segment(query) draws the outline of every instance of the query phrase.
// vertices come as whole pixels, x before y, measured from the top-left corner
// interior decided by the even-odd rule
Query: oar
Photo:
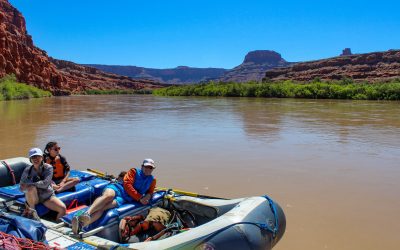
[[[204,195],[192,192],[185,191],[183,190],[175,189],[171,189],[159,187],[160,188],[156,188],[157,191],[173,191],[174,193],[188,196],[200,198],[213,199],[226,199],[224,198],[216,197],[212,196]]]
[[[213,199],[225,199],[227,198],[223,198],[205,195],[200,194],[177,189],[173,189],[167,188],[159,187],[154,190],[159,191],[168,191],[170,190],[174,192],[175,193],[188,196],[200,198]],[[100,177],[102,178],[106,178],[109,176],[105,174],[105,173],[101,171],[88,168],[87,170],[94,173]]]
[[[109,180],[115,179],[116,178],[112,175],[108,175],[103,172],[102,172],[98,170],[87,168],[87,171],[91,172],[95,174],[99,177],[104,179]]]

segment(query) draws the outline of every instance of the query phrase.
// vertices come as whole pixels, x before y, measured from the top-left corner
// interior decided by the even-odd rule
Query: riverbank
[[[19,83],[13,75],[9,75],[0,79],[0,101],[5,100],[26,99],[33,98],[48,97],[52,96],[50,92],[25,84],[21,83]]]
[[[213,96],[236,97],[254,97],[297,98],[320,99],[341,99],[364,100],[400,100],[400,78],[390,82],[374,83],[356,83],[349,80],[336,81],[328,82],[317,80],[311,82],[305,83],[289,81],[266,83],[253,82],[243,83],[228,83],[212,82],[201,84],[179,86],[175,86],[154,90],[152,94],[160,96]]]
[[[141,94],[151,94],[152,92],[153,91],[148,89],[132,90],[125,90],[114,89],[110,90],[87,90],[82,93],[84,95],[124,95]]]

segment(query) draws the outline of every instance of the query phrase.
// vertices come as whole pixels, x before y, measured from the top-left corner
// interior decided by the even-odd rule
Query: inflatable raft
[[[49,245],[73,249],[79,243],[79,249],[90,249],[101,246],[114,247],[119,245],[133,249],[272,249],[285,233],[286,222],[284,213],[280,206],[267,196],[260,196],[235,199],[228,199],[211,197],[175,190],[159,190],[154,194],[150,203],[146,205],[135,202],[111,209],[105,212],[101,218],[87,227],[83,228],[83,232],[78,235],[72,235],[71,228],[71,222],[73,217],[86,210],[91,203],[101,194],[106,185],[110,183],[99,175],[84,171],[72,170],[70,176],[79,177],[81,181],[75,188],[56,195],[70,208],[68,214],[62,218],[63,222],[58,224],[53,221],[54,217],[48,209],[42,205],[38,205],[36,209],[43,222],[47,227],[46,237]],[[127,216],[144,215],[144,217],[152,207],[160,207],[181,215],[179,220],[186,220],[187,228],[170,229],[175,233],[170,233],[168,237],[162,237],[157,240],[143,242],[149,235],[137,235],[127,244],[119,244],[118,227],[121,219]],[[19,189],[19,182],[23,169],[30,164],[28,158],[14,158],[0,161],[0,177],[2,181],[0,185],[0,200],[2,212],[17,215],[23,211],[25,199],[24,195]],[[171,223],[171,228],[176,227],[176,223]]]

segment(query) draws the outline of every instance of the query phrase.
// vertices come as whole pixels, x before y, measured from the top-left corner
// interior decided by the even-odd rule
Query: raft
[[[143,205],[138,202],[129,203],[106,211],[99,220],[84,228],[79,235],[72,235],[71,228],[72,218],[88,209],[87,207],[100,195],[105,187],[111,181],[103,179],[100,175],[84,171],[71,170],[71,176],[78,177],[82,180],[74,189],[56,195],[69,207],[72,204],[77,203],[83,205],[62,218],[63,222],[58,224],[54,222],[48,209],[42,205],[38,205],[36,209],[43,222],[48,228],[46,235],[53,240],[48,240],[49,245],[67,248],[79,243],[81,247],[88,244],[88,248],[93,247],[113,247],[122,246],[133,249],[272,249],[284,235],[286,224],[286,219],[282,208],[268,196],[258,196],[233,199],[229,199],[205,196],[171,189],[165,189],[156,191],[148,205]],[[144,217],[152,207],[159,207],[190,215],[191,227],[175,231],[171,236],[152,241],[143,242],[149,235],[139,235],[127,244],[119,243],[118,228],[120,220],[127,216],[144,215]],[[3,212],[19,215],[23,209],[25,199],[23,194],[19,190],[19,185],[10,181],[0,187],[0,207]],[[0,176],[2,180],[11,176],[10,169],[14,171],[15,179],[18,182],[24,168],[30,165],[28,158],[19,157],[0,161]]]

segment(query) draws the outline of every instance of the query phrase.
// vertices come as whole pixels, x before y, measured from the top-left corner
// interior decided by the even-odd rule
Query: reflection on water
[[[143,158],[152,157],[159,164],[155,172],[160,186],[174,187],[218,196],[235,197],[269,194],[283,206],[287,216],[287,233],[276,249],[397,249],[399,244],[397,233],[400,229],[399,220],[400,202],[398,198],[400,171],[398,164],[400,156],[400,114],[398,102],[345,101],[320,100],[236,98],[204,98],[136,96],[75,96],[23,101],[0,102],[0,159],[26,155],[27,150],[34,145],[42,148],[49,139],[58,141],[65,155],[72,166],[79,169],[96,168],[113,173],[138,165]]]

